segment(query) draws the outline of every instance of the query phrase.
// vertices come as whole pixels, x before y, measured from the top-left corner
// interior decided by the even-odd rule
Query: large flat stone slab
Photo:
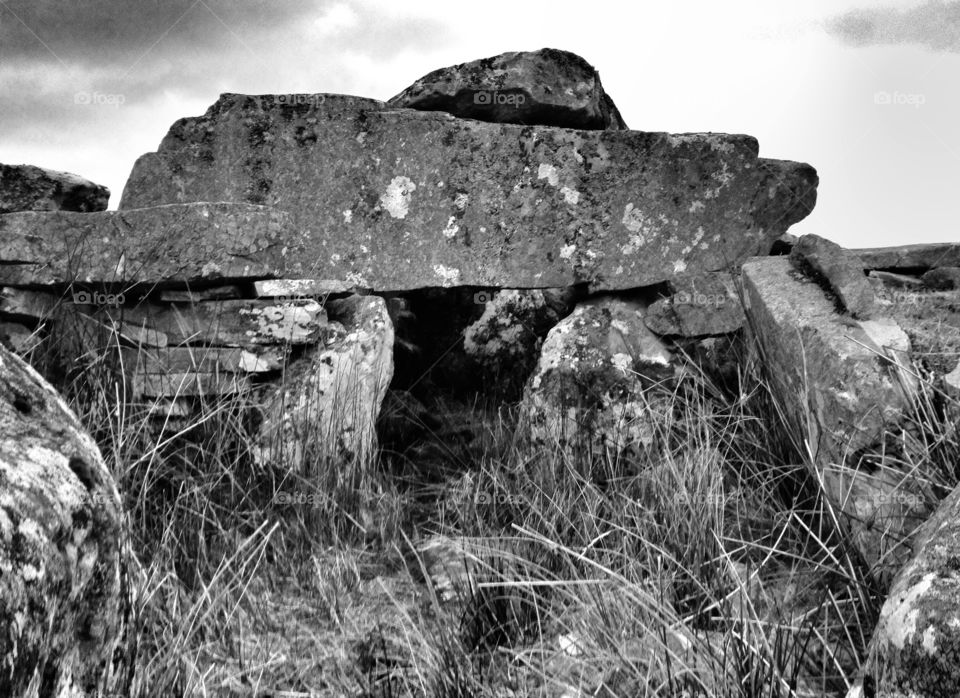
[[[441,113],[389,108],[374,100],[332,94],[301,100],[226,94],[202,116],[177,121],[156,152],[139,158],[124,191],[120,209],[202,201],[235,201],[274,206],[289,213],[300,251],[284,258],[305,268],[286,277],[337,280],[379,291],[462,285],[515,288],[563,287],[585,281],[594,289],[622,289],[658,283],[686,270],[730,270],[752,255],[763,255],[790,225],[806,216],[815,204],[817,175],[809,165],[757,158],[757,140],[744,135],[650,133],[634,131],[587,131],[478,122]]]
[[[278,275],[296,275],[305,262],[286,213],[251,204],[195,203],[187,205],[158,206],[146,209],[92,213],[54,212],[47,213],[25,212],[0,216],[0,285],[41,285],[72,282],[147,283],[206,281],[227,278],[260,278]]]
[[[58,210],[84,212],[92,212],[106,210],[110,194],[109,189],[73,174],[46,169],[28,165],[0,165],[0,214],[24,211],[51,211]]]

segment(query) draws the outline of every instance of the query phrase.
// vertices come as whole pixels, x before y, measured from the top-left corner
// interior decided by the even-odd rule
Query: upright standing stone
[[[854,540],[868,562],[875,565],[892,552],[884,564],[892,570],[908,551],[894,547],[928,514],[923,493],[914,477],[885,465],[874,473],[860,468],[857,457],[883,445],[886,431],[901,427],[912,407],[916,384],[909,366],[910,340],[898,324],[889,318],[858,322],[840,314],[819,284],[797,271],[785,257],[769,257],[749,261],[743,268],[743,282],[748,322],[763,353],[762,358],[774,392],[797,434],[807,436],[818,476],[833,504],[852,518]]]
[[[326,304],[327,310],[341,327],[341,331],[329,338],[326,344],[313,348],[287,368],[278,386],[266,397],[261,408],[264,416],[258,458],[297,468],[308,463],[349,460],[365,464],[372,460],[376,447],[375,422],[393,374],[393,353],[394,331],[384,300],[376,296],[352,296]]]
[[[674,374],[670,352],[644,325],[642,305],[613,298],[598,298],[578,304],[572,313],[552,329],[544,342],[538,364],[525,389],[521,410],[535,446],[548,451],[558,449],[581,460],[604,454],[616,455],[628,448],[644,448],[652,444],[657,432],[657,424],[669,403],[662,393],[650,389]]]

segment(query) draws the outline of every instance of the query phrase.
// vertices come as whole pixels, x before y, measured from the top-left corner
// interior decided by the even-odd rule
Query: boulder
[[[957,572],[957,562],[960,557],[960,488],[957,488],[941,503],[935,512],[916,532],[914,556],[896,575],[874,631],[859,681],[848,694],[848,698],[899,696],[960,696],[960,675],[957,671],[957,660],[960,651],[960,576]]]
[[[702,337],[726,334],[740,330],[744,321],[743,310],[732,275],[719,272],[694,276],[685,275],[670,282],[674,294],[651,303],[644,316],[644,322],[650,330],[662,336]]]
[[[925,272],[922,277],[922,281],[930,288],[937,290],[947,290],[960,289],[960,267],[940,267]]]
[[[124,608],[121,580],[129,554],[124,540],[122,507],[117,487],[95,443],[57,393],[30,366],[0,346],[0,658],[0,695],[66,698],[98,694],[102,680],[111,669],[114,650],[122,631]]]
[[[858,319],[869,319],[875,309],[874,289],[864,274],[861,262],[855,254],[828,240],[817,235],[809,234],[800,237],[790,254],[790,260],[802,270],[809,273],[835,295],[845,310]]]
[[[109,189],[72,174],[50,170],[28,165],[0,165],[0,214],[24,211],[58,211],[93,212],[106,210],[110,194]]]
[[[572,314],[551,329],[544,342],[537,366],[526,387],[521,405],[521,413],[536,447],[553,450],[558,447],[578,458],[604,454],[617,455],[625,449],[645,448],[652,444],[655,438],[658,415],[669,409],[670,401],[655,388],[674,374],[670,351],[644,326],[644,304],[601,296],[578,304]]]
[[[287,215],[280,211],[247,204],[213,203],[196,203],[184,205],[159,206],[147,209],[80,214],[69,212],[37,213],[17,213],[0,216],[0,285],[35,285],[78,282],[111,283],[209,282],[226,278],[260,278],[285,274],[300,276],[305,265],[297,235],[292,234]]]
[[[28,327],[19,323],[11,322],[4,322],[0,321],[0,344],[15,353],[23,357],[40,346],[40,339],[39,335]]]
[[[279,385],[268,392],[261,404],[263,419],[257,456],[261,462],[272,461],[291,467],[308,469],[318,463],[351,461],[370,463],[376,448],[376,421],[393,373],[394,330],[384,300],[376,296],[351,296],[327,304],[326,308],[332,319],[331,327],[338,325],[343,329],[331,333],[324,344],[308,350],[301,358],[287,366]]]
[[[882,448],[887,430],[895,430],[909,413],[917,385],[909,363],[910,340],[900,326],[890,318],[858,322],[838,313],[829,296],[814,280],[801,274],[784,256],[750,260],[743,268],[742,277],[749,325],[760,348],[770,384],[795,433],[806,435],[817,473],[834,505],[851,518],[854,538],[867,563],[874,564],[886,559],[883,574],[906,551],[897,547],[926,512],[922,487],[905,473],[883,467],[874,472],[860,466],[861,456]]]
[[[483,315],[465,329],[463,345],[465,353],[479,364],[488,375],[498,380],[517,381],[522,385],[532,370],[542,343],[549,330],[573,310],[573,289],[501,290],[497,292],[477,292],[475,300],[483,303]]]
[[[612,100],[603,89],[598,72],[582,57],[566,51],[546,48],[537,51],[509,53],[438,69],[422,77],[388,102],[390,106],[446,112],[458,117],[490,122],[551,126],[576,129],[607,129],[622,130],[627,128]]]
[[[273,206],[289,213],[292,226],[275,257],[300,271],[281,276],[345,281],[378,292],[440,287],[555,288],[584,283],[595,289],[626,289],[662,282],[681,272],[729,270],[751,255],[765,254],[785,229],[811,212],[816,196],[817,175],[809,165],[759,159],[757,140],[744,135],[647,133],[631,131],[580,131],[551,127],[485,123],[440,113],[388,108],[378,101],[334,95],[316,95],[303,101],[226,94],[202,116],[177,121],[156,152],[140,157],[124,190],[120,210],[199,201],[236,201]],[[164,276],[187,277],[202,270],[216,242],[179,249],[178,264],[168,263]],[[264,249],[251,250],[250,275]],[[127,254],[147,258],[140,249]]]
[[[960,243],[930,243],[888,247],[855,249],[849,250],[858,256],[865,269],[888,269],[924,270],[947,266],[960,266]]]

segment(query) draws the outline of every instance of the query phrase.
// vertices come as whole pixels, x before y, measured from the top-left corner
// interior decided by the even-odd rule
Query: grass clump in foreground
[[[785,429],[756,364],[745,358],[737,396],[725,392],[704,375],[691,371],[670,396],[670,408],[657,414],[655,446],[629,455],[603,454],[572,460],[560,446],[548,453],[525,442],[512,408],[457,407],[457,414],[473,426],[472,439],[435,437],[426,457],[382,452],[372,461],[347,461],[323,449],[332,435],[304,434],[298,463],[259,462],[252,438],[255,394],[200,401],[197,418],[162,427],[147,413],[157,406],[128,403],[113,370],[88,370],[63,387],[112,466],[130,518],[132,543],[142,566],[129,579],[131,615],[114,682],[102,690],[136,696],[564,696],[843,696],[860,666],[885,592],[851,545],[842,520],[825,500],[805,458],[804,436]],[[940,400],[928,387],[912,437],[925,448],[922,463],[938,496],[953,484],[957,435],[944,437]]]

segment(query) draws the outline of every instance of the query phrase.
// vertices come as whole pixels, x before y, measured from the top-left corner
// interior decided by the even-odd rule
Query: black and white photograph
[[[960,0],[694,0],[625,2],[378,0],[0,0],[0,698],[960,698]]]

